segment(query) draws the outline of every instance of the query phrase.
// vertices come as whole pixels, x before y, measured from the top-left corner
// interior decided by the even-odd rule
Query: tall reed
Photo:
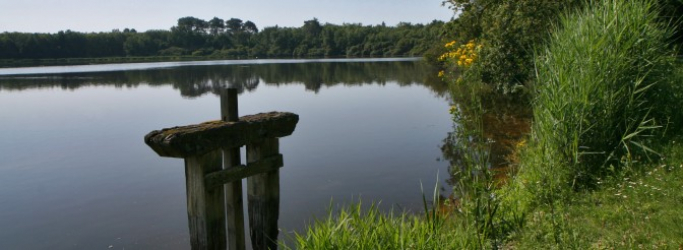
[[[544,195],[556,195],[569,185],[575,189],[593,186],[596,179],[628,166],[632,161],[642,159],[657,154],[647,146],[654,136],[663,134],[670,121],[670,117],[676,116],[667,106],[672,99],[672,89],[680,89],[674,80],[675,54],[668,44],[673,29],[658,22],[658,11],[653,0],[624,1],[620,0],[589,1],[585,9],[576,13],[563,15],[552,33],[548,45],[538,51],[535,63],[536,73],[534,116],[530,146],[522,159],[519,179],[525,180],[528,190]]]

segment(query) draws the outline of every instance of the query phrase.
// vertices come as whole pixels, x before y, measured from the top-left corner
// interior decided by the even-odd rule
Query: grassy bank
[[[487,139],[484,118],[488,111],[485,98],[460,86],[464,84],[475,86],[478,79],[477,48],[473,42],[454,51],[450,59],[463,74],[455,76],[446,72],[441,74],[454,83],[454,98],[460,102],[453,110],[454,117],[467,131],[456,131],[462,146],[470,149],[462,152],[453,173],[461,183],[454,190],[458,203],[445,213],[440,203],[425,209],[425,214],[380,214],[373,207],[366,213],[355,207],[311,225],[308,233],[297,236],[297,247],[304,249],[470,249],[474,248],[563,249],[661,248],[670,249],[683,248],[683,165],[683,147],[680,143],[683,119],[683,67],[675,58],[676,52],[669,43],[673,29],[662,24],[655,2],[647,0],[639,1],[589,1],[585,9],[561,16],[546,44],[536,50],[534,85],[530,90],[533,125],[527,138],[513,145],[515,152],[507,158],[517,171],[502,187],[495,177],[489,152],[492,146]],[[447,48],[460,48],[448,43]]]
[[[553,213],[549,206],[540,206],[528,215],[525,226],[510,236],[510,244],[522,249],[542,249],[551,246],[555,248],[592,249],[683,249],[683,211],[679,208],[683,202],[683,145],[676,139],[657,149],[665,157],[661,161],[649,163],[636,163],[632,170],[597,181],[595,190],[578,192],[571,196],[569,201],[555,207],[555,223],[551,218]]]

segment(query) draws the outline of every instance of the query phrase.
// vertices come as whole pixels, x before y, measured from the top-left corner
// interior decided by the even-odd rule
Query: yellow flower
[[[478,44],[475,40],[471,40],[464,44],[459,44],[455,41],[451,41],[445,44],[446,52],[437,59],[444,62],[448,65],[452,66],[467,67],[471,66],[476,60],[478,56],[477,51],[482,48],[482,44]],[[445,76],[445,71],[443,74],[439,73],[440,77]]]
[[[441,71],[438,72],[438,77],[440,77],[440,78],[444,77],[445,73],[442,69]]]
[[[525,139],[520,140],[517,144],[516,147],[518,149],[519,149],[527,145],[525,144],[527,143]]]
[[[466,45],[467,49],[472,50],[475,48],[475,45],[473,41],[471,41]]]

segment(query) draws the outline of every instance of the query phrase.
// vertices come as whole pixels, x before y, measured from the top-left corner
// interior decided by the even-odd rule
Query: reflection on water
[[[324,87],[332,87],[337,85],[352,86],[359,86],[371,84],[378,84],[383,85],[389,82],[395,82],[402,86],[418,84],[427,86],[439,96],[445,95],[447,88],[436,76],[434,69],[424,63],[417,63],[413,61],[395,61],[379,63],[352,62],[261,64],[190,66],[171,68],[154,68],[147,70],[126,71],[91,73],[71,73],[52,75],[14,76],[0,76],[0,91],[23,90],[37,88],[58,88],[75,90],[82,87],[93,86],[137,87],[142,84],[153,86],[171,85],[185,97],[196,97],[209,93],[218,94],[221,89],[230,88],[236,88],[241,93],[245,91],[253,91],[261,84],[272,85],[276,86],[290,84],[303,84],[306,90],[317,93]]]
[[[460,175],[467,171],[464,166],[475,164],[485,166],[492,171],[494,180],[498,183],[505,183],[509,174],[515,171],[516,157],[516,149],[524,143],[524,137],[529,133],[532,119],[532,113],[526,95],[504,94],[484,88],[463,85],[454,87],[452,94],[455,109],[457,113],[454,129],[444,140],[441,148],[445,159],[449,161],[451,177],[448,183],[455,187],[459,185]]]

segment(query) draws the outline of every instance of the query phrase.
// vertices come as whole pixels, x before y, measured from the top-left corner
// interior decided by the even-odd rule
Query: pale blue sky
[[[300,27],[304,21],[315,17],[323,23],[327,22],[336,24],[347,23],[379,24],[384,21],[388,25],[394,25],[399,22],[426,23],[436,20],[448,21],[452,16],[453,11],[441,6],[441,0],[283,0],[202,0],[198,1],[184,0],[0,0],[0,32],[8,31],[33,32],[55,32],[68,29],[84,32],[110,31],[114,29],[133,28],[139,31],[154,29],[168,29],[175,24],[178,18],[188,16],[209,20],[215,16],[224,19],[234,17],[253,21],[260,28],[277,25]]]

